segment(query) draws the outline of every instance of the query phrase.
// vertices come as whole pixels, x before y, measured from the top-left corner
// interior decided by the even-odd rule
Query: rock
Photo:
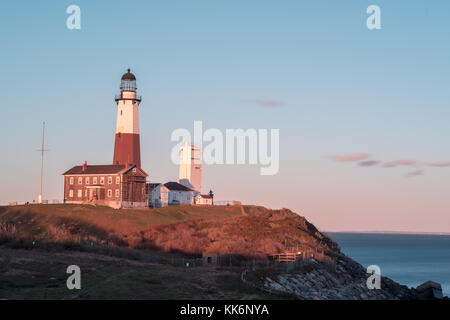
[[[442,286],[438,283],[432,281],[428,281],[418,286],[416,289],[420,297],[427,299],[442,299],[443,297]]]

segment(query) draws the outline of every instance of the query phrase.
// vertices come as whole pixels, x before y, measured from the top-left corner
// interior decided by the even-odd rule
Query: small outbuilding
[[[204,194],[198,194],[195,198],[195,203],[199,205],[213,205],[213,199],[210,195]]]
[[[217,266],[219,263],[219,254],[217,253],[203,253],[202,257],[203,261],[203,266]]]

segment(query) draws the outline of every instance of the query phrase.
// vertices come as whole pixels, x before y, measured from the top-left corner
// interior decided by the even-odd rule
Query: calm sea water
[[[444,295],[450,296],[450,235],[385,234],[363,233],[330,233],[331,238],[340,245],[344,253],[361,264],[366,267],[370,265],[378,265],[381,270],[381,274],[409,287],[415,287],[428,280],[436,281],[442,285]]]

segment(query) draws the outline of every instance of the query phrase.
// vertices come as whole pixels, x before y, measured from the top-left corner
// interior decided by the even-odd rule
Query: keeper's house
[[[64,178],[64,203],[75,204],[92,204],[109,206],[115,208],[142,208],[146,207],[146,180],[147,174],[135,165],[89,165],[85,162],[83,165],[74,167],[63,174]]]

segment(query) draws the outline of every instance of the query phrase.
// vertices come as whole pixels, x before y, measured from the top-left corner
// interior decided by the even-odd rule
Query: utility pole
[[[44,152],[49,150],[44,149],[44,145],[45,127],[45,121],[43,122],[42,135],[42,144],[41,149],[37,150],[41,152],[41,160],[40,179],[40,191],[38,199],[38,203],[42,203],[43,201],[42,193],[43,187],[43,168]]]

